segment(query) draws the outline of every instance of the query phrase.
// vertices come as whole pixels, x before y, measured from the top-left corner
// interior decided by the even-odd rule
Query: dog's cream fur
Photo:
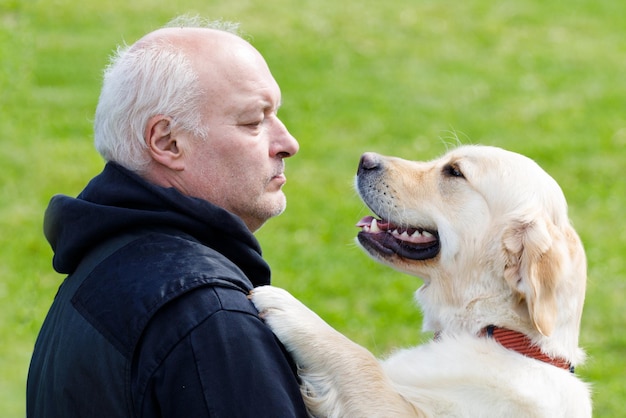
[[[435,252],[425,256],[396,251],[398,247],[380,245],[380,239],[393,231],[381,231],[367,219],[358,240],[373,258],[396,269],[423,278],[424,284],[415,294],[424,313],[423,329],[437,332],[438,340],[394,353],[387,359],[379,362],[370,352],[340,334],[287,292],[270,286],[257,288],[251,297],[262,316],[293,356],[300,369],[303,396],[313,417],[591,417],[591,404],[588,387],[572,373],[508,349],[479,333],[487,326],[494,325],[526,334],[546,355],[563,358],[577,366],[584,358],[578,339],[586,282],[586,262],[583,247],[568,219],[566,201],[557,183],[529,158],[494,147],[462,146],[431,162],[414,162],[368,153],[362,157],[356,186],[363,200],[377,216],[397,226],[429,231],[415,241],[433,244],[433,237],[438,238]]]

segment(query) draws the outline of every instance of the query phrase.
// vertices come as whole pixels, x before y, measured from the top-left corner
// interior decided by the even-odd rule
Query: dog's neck
[[[492,338],[505,348],[515,351],[525,356],[539,360],[552,365],[569,371],[573,373],[575,369],[568,360],[558,357],[552,357],[542,352],[540,348],[532,342],[530,338],[521,332],[498,327],[491,325],[482,329],[480,335],[482,337]],[[435,332],[435,340],[439,339],[439,333]]]

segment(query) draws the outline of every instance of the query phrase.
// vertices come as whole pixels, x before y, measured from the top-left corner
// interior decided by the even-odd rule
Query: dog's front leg
[[[261,316],[292,355],[299,368],[299,373],[302,380],[302,392],[307,406],[314,416],[321,417],[416,417],[423,416],[396,391],[377,360],[368,350],[353,342],[335,330],[312,311],[285,290],[269,286],[255,288],[251,297]]]

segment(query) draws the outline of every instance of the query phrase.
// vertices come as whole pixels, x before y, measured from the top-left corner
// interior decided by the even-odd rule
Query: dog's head
[[[416,295],[424,311],[424,327],[439,330],[451,325],[473,331],[489,324],[512,327],[540,337],[558,333],[567,333],[569,341],[577,340],[586,280],[585,256],[580,242],[568,219],[566,201],[558,184],[530,158],[497,148],[481,146],[463,146],[450,151],[441,158],[428,162],[416,162],[370,153],[362,155],[355,185],[363,200],[376,216],[363,218],[357,225],[362,228],[357,241],[372,257],[401,271],[421,277],[425,283]]]

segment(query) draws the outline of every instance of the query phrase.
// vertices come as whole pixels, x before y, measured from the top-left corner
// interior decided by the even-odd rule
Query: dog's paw
[[[269,315],[273,311],[294,309],[294,305],[301,304],[286,290],[268,285],[268,286],[255,287],[251,293],[250,298],[262,317]]]
[[[259,312],[260,316],[283,344],[295,357],[299,357],[298,353],[303,353],[303,347],[310,343],[312,339],[317,338],[320,331],[329,326],[318,316],[284,289],[271,286],[262,286],[254,289],[249,297]]]
[[[284,289],[271,286],[261,286],[254,289],[251,293],[250,298],[257,309],[260,315],[268,324],[272,329],[277,328],[284,328],[293,329],[305,326],[321,320],[317,315]]]

